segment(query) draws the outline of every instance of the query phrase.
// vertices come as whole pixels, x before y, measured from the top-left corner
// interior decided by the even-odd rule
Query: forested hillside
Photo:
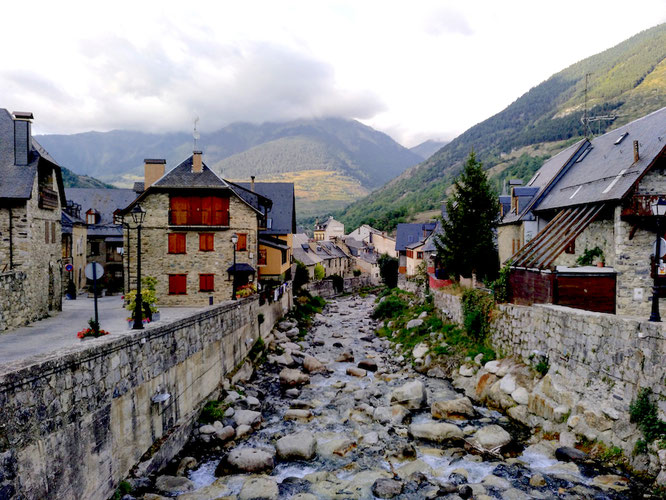
[[[373,224],[381,229],[391,229],[415,213],[439,207],[466,156],[473,150],[487,169],[492,168],[492,175],[499,176],[505,171],[513,176],[519,173],[527,178],[536,170],[547,156],[554,153],[585,133],[583,124],[585,75],[589,74],[588,90],[589,112],[590,117],[609,116],[612,118],[590,121],[591,133],[598,134],[649,113],[666,105],[666,25],[660,25],[643,32],[601,53],[581,61],[554,75],[522,96],[499,113],[471,128],[446,145],[434,155],[422,163],[408,170],[391,183],[349,206],[339,217],[351,229],[363,223]],[[535,161],[528,161],[518,152],[525,148],[528,155],[538,157]],[[499,190],[502,179],[498,178],[494,181]],[[548,149],[548,155],[544,155],[543,149]]]
[[[78,175],[66,168],[61,167],[63,182],[65,188],[102,188],[113,189],[114,186],[100,181],[92,177],[84,175]]]

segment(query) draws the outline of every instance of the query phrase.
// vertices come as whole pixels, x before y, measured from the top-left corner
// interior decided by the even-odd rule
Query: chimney
[[[13,112],[14,124],[14,164],[18,166],[25,166],[29,164],[31,144],[31,121],[34,115],[30,112]]]
[[[250,187],[252,192],[256,191],[255,190],[255,176],[251,176],[251,185]]]
[[[164,175],[165,169],[166,160],[162,159],[145,159],[144,162],[145,163],[144,170],[144,182],[143,191],[147,190],[149,186],[150,186]]]
[[[201,173],[203,170],[202,155],[202,151],[193,151],[193,157],[192,172],[195,173]]]
[[[639,144],[638,140],[634,140],[633,143],[634,163],[638,162],[640,158],[639,153]]]

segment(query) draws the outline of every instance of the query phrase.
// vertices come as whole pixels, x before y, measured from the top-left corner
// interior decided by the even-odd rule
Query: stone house
[[[379,278],[379,272],[378,257],[374,250],[374,248],[364,240],[358,240],[349,235],[344,238],[344,243],[354,259],[354,268],[365,274],[369,275],[376,283]]]
[[[326,276],[337,275],[345,277],[351,274],[354,266],[354,259],[349,250],[341,239],[337,239],[325,241],[325,240],[312,242],[311,247],[322,260]]]
[[[236,183],[244,188],[271,200],[272,206],[266,217],[266,229],[259,229],[259,247],[257,263],[259,280],[266,286],[271,282],[281,283],[292,278],[293,248],[293,236],[296,232],[296,218],[294,184],[285,182],[255,182],[254,177],[250,183]]]
[[[95,262],[103,265],[105,274],[101,282],[107,293],[120,293],[124,290],[126,270],[123,265],[124,244],[123,239],[123,226],[115,220],[114,213],[130,204],[139,194],[131,189],[75,188],[66,188],[67,202],[80,207],[80,216],[87,226],[87,235],[86,252],[87,262]]]
[[[398,255],[395,249],[395,238],[390,237],[386,232],[383,232],[364,224],[352,232],[347,236],[356,239],[354,240],[362,241],[372,247],[375,254],[380,255],[385,254],[397,258]]]
[[[423,246],[436,227],[436,222],[429,222],[427,223],[401,223],[397,226],[395,250],[398,254],[399,262],[399,273],[409,277],[414,275],[418,266],[423,262],[424,258]]]
[[[63,288],[65,290],[70,279],[74,284],[76,291],[82,290],[86,285],[85,269],[87,262],[87,227],[84,220],[80,216],[81,207],[73,202],[68,202],[61,215],[62,239],[63,278]],[[71,270],[66,269],[68,265],[71,265]]]
[[[342,238],[344,235],[344,224],[336,220],[330,215],[327,220],[321,224],[317,222],[315,223],[314,236],[314,241],[327,241],[336,238]]]
[[[589,141],[582,141],[571,156],[563,161],[550,182],[542,188],[527,209],[533,212],[540,231],[512,257],[511,287],[514,301],[520,303],[548,302],[585,309],[647,318],[650,313],[654,267],[652,263],[657,219],[651,212],[651,204],[666,197],[666,107]],[[592,254],[593,250],[602,255],[595,257],[601,267],[577,265],[578,258]],[[659,231],[663,237],[666,224],[661,224]]]
[[[298,233],[293,235],[293,254],[294,260],[301,262],[306,266],[311,281],[314,280],[315,276],[314,270],[316,265],[322,263],[323,259],[319,256],[311,246],[308,236],[304,233]]]
[[[119,213],[133,227],[129,213],[137,203],[146,211],[141,233],[142,276],[150,276],[157,279],[156,291],[158,304],[168,306],[207,306],[210,300],[219,302],[232,299],[234,273],[238,287],[255,284],[258,257],[259,231],[266,228],[267,213],[271,207],[271,201],[257,193],[219,177],[202,161],[202,153],[196,150],[192,155],[165,174],[165,160],[146,160],[144,190],[140,196]],[[135,238],[125,254],[136,264],[136,241]],[[234,234],[238,237],[235,254],[236,264],[234,268],[234,246],[231,239]],[[132,273],[134,287],[136,281],[135,264]]]
[[[61,211],[65,203],[64,191],[60,166],[38,143],[31,135],[32,113],[15,112],[11,115],[6,109],[0,109],[0,330],[16,327],[46,316],[51,312],[60,310],[62,305],[62,268]]]

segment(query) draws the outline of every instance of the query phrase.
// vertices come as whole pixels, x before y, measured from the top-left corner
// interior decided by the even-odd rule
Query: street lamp
[[[652,213],[656,218],[656,231],[655,254],[655,262],[653,288],[652,305],[652,309],[649,321],[654,322],[661,322],[659,310],[659,293],[660,287],[658,283],[661,254],[661,243],[662,237],[661,222],[664,215],[666,215],[666,200],[660,197],[655,202],[651,204],[651,209]]]
[[[130,213],[134,222],[137,226],[137,284],[135,301],[134,322],[133,329],[143,329],[142,314],[142,309],[143,303],[141,291],[141,225],[145,218],[146,213],[138,203],[131,209]]]
[[[237,285],[236,276],[236,251],[238,239],[238,234],[232,234],[231,241],[233,245],[233,264],[232,268],[233,272],[232,297],[232,300],[236,300],[236,283]]]

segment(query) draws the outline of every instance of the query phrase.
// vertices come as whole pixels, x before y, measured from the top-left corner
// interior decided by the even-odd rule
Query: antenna
[[[617,113],[612,113],[607,115],[589,116],[588,111],[588,86],[590,73],[585,73],[584,108],[584,114],[581,121],[584,126],[584,137],[589,140],[592,134],[590,126],[590,122],[598,122],[598,133],[601,134],[601,121],[605,121],[612,122],[619,117],[624,115]]]
[[[588,85],[590,73],[586,73],[585,76],[584,104],[584,117],[583,115],[584,134],[585,138],[589,140],[590,134],[589,120],[588,111]]]
[[[199,120],[199,116],[196,116],[194,120],[193,137],[194,141],[194,145],[193,150],[197,151],[197,142],[200,138],[200,134],[198,130],[197,129],[197,124]]]

